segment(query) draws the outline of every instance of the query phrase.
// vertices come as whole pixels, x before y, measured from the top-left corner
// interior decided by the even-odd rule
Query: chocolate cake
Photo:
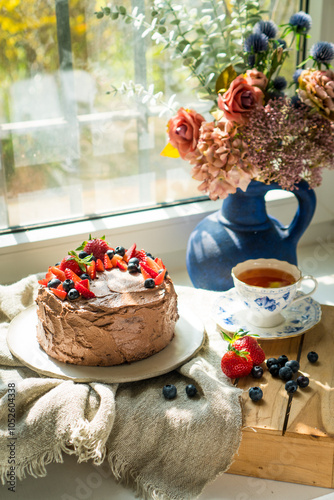
[[[101,366],[110,366],[142,360],[164,349],[172,340],[178,315],[177,310],[177,298],[172,281],[169,277],[160,259],[153,259],[142,250],[138,253],[134,244],[130,250],[116,254],[114,249],[110,249],[94,261],[88,261],[94,254],[81,258],[74,252],[57,266],[50,267],[45,279],[41,280],[36,301],[38,318],[37,339],[43,349],[52,357],[60,361],[78,365]],[[79,272],[75,264],[82,266]],[[73,284],[68,288],[70,280]]]

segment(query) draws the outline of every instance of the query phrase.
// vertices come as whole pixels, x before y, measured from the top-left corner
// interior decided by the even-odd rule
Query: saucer
[[[308,297],[294,304],[293,303],[281,312],[284,318],[284,322],[275,327],[267,328],[262,328],[254,326],[247,321],[246,314],[247,308],[240,299],[235,288],[231,288],[230,290],[223,292],[214,305],[213,310],[213,317],[219,327],[227,333],[232,333],[240,329],[246,330],[253,334],[257,334],[260,338],[267,339],[287,338],[298,336],[309,330],[319,322],[321,318],[321,308],[320,304],[310,297]],[[301,292],[298,292],[296,297],[305,295]]]

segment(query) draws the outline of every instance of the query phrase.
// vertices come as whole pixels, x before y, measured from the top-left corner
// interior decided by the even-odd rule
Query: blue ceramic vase
[[[192,232],[188,243],[186,261],[188,272],[194,287],[218,291],[225,291],[233,287],[233,282],[231,276],[231,269],[238,263],[248,259],[265,258],[274,258],[287,261],[292,264],[297,264],[297,256],[296,251],[298,241],[310,223],[316,207],[316,199],[314,191],[310,189],[306,181],[301,181],[293,192],[297,199],[299,205],[296,213],[289,226],[285,226],[276,219],[268,215],[266,210],[265,195],[269,190],[281,189],[279,185],[275,183],[267,185],[257,181],[251,181],[245,193],[238,188],[236,193],[228,196],[223,202],[221,210],[203,219]]]

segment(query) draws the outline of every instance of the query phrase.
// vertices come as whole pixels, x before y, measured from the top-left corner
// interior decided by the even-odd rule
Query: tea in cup
[[[268,328],[277,326],[285,321],[281,311],[293,303],[304,299],[314,293],[318,285],[317,280],[311,276],[303,276],[298,267],[285,261],[281,261],[276,259],[256,259],[243,262],[236,265],[231,272],[236,291],[248,309],[247,318],[249,322],[255,326],[260,327]],[[302,282],[307,280],[312,280],[314,285],[313,289],[309,292],[298,297],[296,297],[297,290],[299,289]]]

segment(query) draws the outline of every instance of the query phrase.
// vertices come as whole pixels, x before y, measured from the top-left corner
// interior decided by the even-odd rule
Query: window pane
[[[1,143],[0,184],[0,228],[43,223],[140,208],[199,196],[198,182],[191,179],[189,164],[181,159],[161,158],[160,153],[166,142],[166,117],[159,117],[159,107],[143,105],[135,96],[130,102],[121,95],[107,94],[112,90],[111,84],[118,86],[123,82],[135,81],[147,87],[154,82],[155,92],[163,90],[166,100],[175,93],[179,103],[204,114],[211,104],[197,102],[186,70],[180,71],[179,66],[148,37],[142,39],[140,31],[123,22],[112,22],[108,19],[97,20],[93,13],[101,7],[101,1],[83,0],[46,0],[40,3],[33,0],[0,1],[0,66],[2,86],[0,91]],[[278,24],[285,22],[292,13],[299,10],[299,1],[265,0],[264,4]],[[130,11],[135,7],[144,12],[145,0],[126,0],[120,3]],[[290,58],[291,72],[295,65],[295,53]],[[189,4],[201,6],[202,2],[189,0]]]

